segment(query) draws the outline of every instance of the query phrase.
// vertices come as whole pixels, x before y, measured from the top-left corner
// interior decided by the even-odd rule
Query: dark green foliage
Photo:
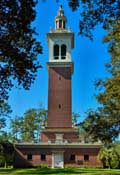
[[[72,10],[76,10],[80,5],[79,11],[80,9],[80,16],[81,18],[79,23],[79,27],[80,31],[79,34],[90,38],[93,39],[92,30],[99,24],[101,24],[104,29],[107,29],[110,23],[111,23],[111,19],[115,21],[119,19],[118,18],[120,15],[120,1],[118,0],[103,0],[105,1],[97,0],[68,0],[68,3]]]
[[[22,118],[17,116],[13,119],[11,121],[11,137],[12,141],[29,142],[39,142],[40,140],[40,135],[41,129],[43,126],[43,125],[45,126],[46,121],[47,123],[47,110],[43,109],[45,108],[40,107],[39,109],[30,109],[25,112]]]
[[[104,168],[116,168],[120,169],[120,150],[119,152],[120,148],[120,142],[115,142],[114,144],[110,145],[108,146],[110,147],[106,147],[104,146],[100,151],[98,157],[102,163]]]
[[[110,63],[106,65],[107,70],[111,73],[113,77],[118,77],[119,79],[120,73],[120,16],[117,21],[111,20],[111,24],[109,26],[107,30],[108,34],[104,37],[103,42],[105,43],[109,43],[108,52],[110,53],[111,57]]]
[[[107,143],[107,145],[113,141],[118,137],[120,130],[120,121],[119,121],[111,115],[110,114],[111,111],[112,114],[112,110],[110,108],[109,110],[110,112],[108,113],[107,111],[105,115],[105,113],[102,108],[99,108],[99,111],[92,111],[88,112],[87,117],[84,121],[80,124],[86,132],[88,136],[89,136],[95,141],[101,140],[106,146]]]
[[[79,6],[79,0],[68,0],[68,3],[70,7],[71,7],[73,11],[77,10],[77,9]]]
[[[37,60],[37,55],[42,52],[42,48],[40,42],[37,41],[35,37],[36,33],[34,28],[31,27],[31,23],[34,21],[36,14],[35,9],[36,1],[32,0],[12,0],[14,1],[6,0],[1,0],[0,3],[0,10],[1,8],[0,14],[1,18],[0,25],[1,30],[0,33],[0,41],[1,39],[0,46],[0,105],[2,101],[3,102],[7,103],[9,89],[10,90],[14,85],[14,80],[18,81],[18,85],[22,85],[21,86],[26,89],[29,89],[31,85],[34,81],[36,76],[37,70],[41,67],[38,61]]]
[[[6,116],[6,117],[12,112],[10,106],[6,103],[4,101],[0,100],[0,117]]]
[[[77,113],[73,112],[72,115],[72,123],[73,127],[77,126],[78,120],[80,117],[81,116]]]
[[[14,152],[14,148],[13,144],[11,144],[6,138],[8,137],[1,137],[0,135],[0,165],[6,167],[9,165],[12,165],[13,163]]]
[[[100,103],[100,107],[96,110],[92,110],[88,112],[87,117],[83,123],[82,124],[83,129],[95,140],[100,140],[105,143],[111,142],[117,138],[119,136],[120,132],[120,17],[119,19],[120,13],[120,1],[116,0],[113,1],[109,0],[102,1],[98,0],[95,1],[91,0],[92,1],[86,0],[82,0],[78,2],[82,5],[81,11],[80,32],[80,34],[88,37],[92,39],[92,30],[99,24],[101,24],[103,28],[107,31],[107,33],[103,40],[104,43],[108,43],[108,52],[110,53],[111,57],[110,61],[106,65],[106,67],[108,71],[111,75],[110,77],[105,79],[106,80],[97,80],[95,85],[99,92],[96,94],[96,98],[99,103]]]
[[[0,137],[4,137],[6,135],[4,135],[6,132],[4,130],[6,126],[6,119],[10,116],[8,115],[12,112],[10,106],[6,103],[4,101],[0,100]]]
[[[5,118],[0,117],[0,130],[5,127]]]
[[[13,142],[15,141],[19,141],[21,136],[22,129],[21,126],[22,128],[23,118],[21,117],[15,116],[15,118],[13,119],[11,119],[11,132],[9,133],[10,137]]]

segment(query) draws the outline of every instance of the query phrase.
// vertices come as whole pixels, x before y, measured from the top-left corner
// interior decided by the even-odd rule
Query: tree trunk
[[[7,163],[5,159],[4,168],[7,168]]]

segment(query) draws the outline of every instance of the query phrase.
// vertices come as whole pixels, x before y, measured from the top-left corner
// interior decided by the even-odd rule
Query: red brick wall
[[[63,138],[64,142],[66,140],[69,142],[77,142],[79,137],[77,132],[67,132],[69,133],[60,132],[63,134]],[[56,133],[42,132],[41,135],[41,141],[43,142],[47,142],[48,140],[55,141],[56,139]]]
[[[78,166],[100,166],[101,164],[97,157],[97,156],[99,152],[100,148],[81,148],[79,149],[66,149],[65,152],[64,158],[65,164],[74,164]],[[75,161],[71,161],[70,159],[70,155],[73,154],[75,155]],[[89,161],[85,161],[84,159],[84,155],[89,155]]]
[[[20,148],[15,150],[14,166],[15,167],[25,167],[40,166],[43,164],[50,166],[51,166],[52,158],[52,153],[50,149],[44,149],[34,148],[36,149],[28,148]],[[46,154],[46,160],[41,160],[41,154]],[[32,160],[27,160],[27,156],[28,154],[32,154]]]
[[[52,163],[52,152],[55,151],[63,151],[64,153],[64,165],[71,165],[73,164],[75,166],[101,166],[101,163],[98,161],[97,156],[99,152],[100,148],[65,148],[30,148],[19,148],[18,150],[17,148],[15,152],[14,167],[26,167],[35,166],[39,166],[43,164],[46,164],[51,167]],[[46,159],[45,161],[41,161],[40,156],[40,154],[46,154]],[[32,161],[28,161],[27,158],[27,154],[32,154],[33,156],[33,157]],[[84,161],[84,155],[89,155],[89,161]],[[75,160],[70,160],[71,153],[75,155]]]
[[[72,132],[68,133],[65,133],[63,137],[63,139],[68,141],[69,142],[77,142],[79,137],[78,133],[76,132]]]
[[[46,133],[42,132],[41,135],[41,141],[44,142],[48,142],[48,140],[55,140],[56,138],[55,133]]]
[[[72,119],[71,95],[71,68],[69,67],[53,67],[49,66],[48,69],[49,75],[49,79],[48,98],[48,128],[61,128],[59,127],[66,128],[71,128],[72,126]]]

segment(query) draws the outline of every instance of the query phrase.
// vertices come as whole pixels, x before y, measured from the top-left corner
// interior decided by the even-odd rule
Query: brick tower
[[[73,68],[73,63],[71,59],[71,49],[73,49],[74,45],[74,33],[72,32],[68,29],[66,29],[66,23],[67,19],[64,15],[64,12],[61,5],[55,18],[55,31],[51,30],[47,34],[47,38],[49,50],[49,60],[47,63],[49,79],[48,90],[48,122],[47,127],[42,130],[42,138],[41,136],[42,141],[46,141],[55,142],[59,140],[59,141],[64,142],[62,141],[70,142],[75,141],[78,137],[78,133],[76,129],[72,127],[72,101],[71,88]]]
[[[31,142],[25,143],[16,143],[15,148],[14,167],[26,167],[39,166],[44,164],[49,166],[53,168],[64,168],[65,165],[71,164],[75,166],[99,166],[100,164],[97,158],[99,151],[102,146],[101,143],[87,143],[81,142],[78,138],[78,130],[72,126],[72,101],[71,90],[73,67],[73,63],[71,59],[71,51],[74,47],[74,34],[70,30],[66,28],[66,23],[67,19],[64,15],[64,12],[61,5],[58,11],[58,13],[55,19],[55,30],[51,30],[47,34],[47,38],[49,50],[49,60],[47,63],[49,79],[48,88],[48,122],[46,127],[45,125],[42,129],[40,142],[36,143]]]

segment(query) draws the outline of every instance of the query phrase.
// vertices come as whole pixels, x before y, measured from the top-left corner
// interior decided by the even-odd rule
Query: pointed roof
[[[60,19],[66,22],[67,20],[66,16],[64,15],[64,11],[62,7],[62,6],[61,4],[58,10],[57,16],[55,17],[55,21],[60,20]]]

